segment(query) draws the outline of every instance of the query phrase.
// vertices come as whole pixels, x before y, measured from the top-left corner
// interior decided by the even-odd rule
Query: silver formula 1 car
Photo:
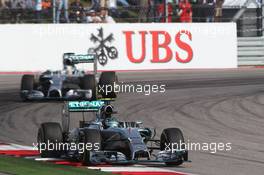
[[[155,129],[152,129],[143,127],[141,122],[126,122],[118,121],[115,116],[116,112],[108,100],[102,100],[98,101],[72,101],[65,103],[62,114],[62,126],[58,123],[43,123],[39,129],[38,136],[38,141],[39,145],[55,144],[65,146],[57,147],[57,150],[50,150],[47,148],[39,146],[42,157],[51,157],[60,158],[58,157],[71,158],[80,161],[87,165],[91,165],[104,163],[115,164],[132,164],[144,162],[161,162],[167,165],[179,165],[188,160],[188,151],[182,146],[177,147],[174,145],[179,145],[184,142],[183,134],[179,128],[172,128],[164,129],[159,139],[155,139],[156,134]],[[79,112],[83,114],[87,112],[94,112],[96,118],[91,121],[87,121],[83,118],[80,122],[79,127],[71,130],[69,128],[70,119],[73,112]],[[73,150],[64,145],[83,145],[82,148],[75,146]]]
[[[103,72],[98,78],[97,71],[97,58],[96,54],[77,55],[73,53],[65,53],[63,56],[63,69],[60,71],[46,71],[39,75],[23,75],[21,82],[21,88],[20,95],[23,101],[34,100],[50,100],[48,99],[57,100],[83,100],[91,98],[95,100],[98,94],[97,87],[99,85],[102,87],[106,87],[107,84],[113,86],[113,83],[117,81],[117,77],[115,72]],[[93,73],[89,74],[82,70],[77,70],[76,65],[82,63],[93,63],[94,67]],[[116,95],[112,92],[108,93],[103,92],[100,94],[104,97],[110,96],[112,97]]]

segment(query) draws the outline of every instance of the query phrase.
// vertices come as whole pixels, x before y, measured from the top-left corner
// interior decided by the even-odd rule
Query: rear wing
[[[69,101],[67,105],[68,105],[68,111],[71,112],[95,112],[99,111],[100,108],[105,105],[105,102],[100,100],[96,101]]]
[[[73,66],[77,64],[86,63],[93,63],[94,65],[94,71],[96,75],[97,71],[97,55],[94,53],[82,54],[68,53],[64,53],[63,56],[63,62],[64,68],[67,66]]]
[[[68,53],[64,53],[63,55],[63,59],[66,64],[72,64],[87,63],[94,63],[97,57],[96,54],[82,54]]]
[[[73,64],[86,63],[94,63],[94,62],[96,59],[96,55],[94,54],[88,54],[84,55],[81,54],[77,55],[73,55],[69,56],[68,60],[69,59],[71,60]]]
[[[93,101],[70,101],[66,102],[68,112],[98,112],[102,106],[107,105],[109,105],[112,101],[116,100],[113,98],[101,98],[101,99]]]

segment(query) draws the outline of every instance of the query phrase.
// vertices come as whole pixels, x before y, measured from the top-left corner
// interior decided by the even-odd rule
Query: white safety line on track
[[[38,161],[64,161],[65,159],[51,158],[36,158],[33,160]]]
[[[34,150],[34,147],[28,146],[24,146],[16,144],[9,144],[5,145],[0,145],[0,150]]]
[[[106,172],[174,172],[176,171],[165,169],[152,167],[138,166],[131,166],[127,167],[129,166],[119,167],[114,166],[112,167],[86,167],[89,169],[98,170]]]

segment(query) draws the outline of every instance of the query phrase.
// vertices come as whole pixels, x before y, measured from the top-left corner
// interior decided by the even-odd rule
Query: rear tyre
[[[61,143],[63,142],[63,138],[62,131],[61,127],[59,123],[47,122],[49,123],[43,123],[39,129],[38,134],[38,138],[37,138],[39,146],[39,150],[42,149],[43,149],[40,154],[41,154],[41,157],[46,158],[58,158],[61,156],[62,152],[61,150],[57,150],[55,146],[54,148],[51,146],[48,148],[49,145],[57,145],[57,149],[60,142]],[[41,143],[42,145],[42,146],[40,145]]]
[[[184,145],[181,144],[184,143],[184,138],[182,132],[179,128],[166,128],[168,129],[164,129],[161,135],[161,139],[159,140],[161,141],[160,146],[160,150],[164,150],[170,148],[171,151],[172,147],[172,144],[174,144],[174,150],[175,148],[175,144],[177,144],[177,146],[181,146],[181,149],[185,149]],[[178,161],[174,162],[165,162],[166,165],[175,166],[181,165],[183,163],[183,159],[185,160],[185,154],[182,159]],[[179,147],[178,149],[180,149]]]
[[[96,90],[96,80],[94,75],[84,75],[84,76],[81,81],[81,85],[82,89],[86,90],[90,90],[88,89],[92,90],[92,100],[96,100],[96,95],[97,97]]]
[[[94,129],[85,129],[84,132],[84,136],[83,140],[84,144],[84,152],[82,157],[82,161],[84,165],[91,165],[92,163],[92,161],[90,157],[91,153],[91,151],[99,151],[101,148],[101,139],[102,141],[100,130]],[[88,150],[86,147],[87,144],[92,144],[92,148]]]
[[[114,88],[115,83],[117,83],[117,77],[115,72],[111,71],[112,72],[102,72],[102,73],[99,80],[99,92],[102,96],[104,98],[116,98],[116,94],[114,90],[115,86]]]

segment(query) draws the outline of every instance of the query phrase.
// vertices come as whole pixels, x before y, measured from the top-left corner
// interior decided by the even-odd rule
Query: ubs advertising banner
[[[30,24],[26,25],[0,25],[0,42],[1,58],[0,71],[42,71],[47,69],[56,70],[62,68],[62,57],[63,53],[68,53],[85,54],[92,50],[98,55],[98,70],[146,70],[169,69],[193,69],[216,68],[237,68],[237,48],[236,25],[233,23],[216,23],[190,24],[174,23],[168,24],[164,23],[140,24],[52,24],[34,25]],[[87,70],[93,67],[90,65],[79,65]]]

